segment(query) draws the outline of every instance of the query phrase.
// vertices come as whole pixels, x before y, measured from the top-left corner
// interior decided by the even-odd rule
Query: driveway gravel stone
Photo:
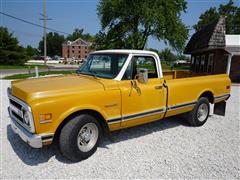
[[[232,86],[231,97],[227,104],[226,117],[212,115],[204,126],[200,127],[190,127],[181,117],[174,117],[166,119],[140,126],[123,130],[113,133],[114,143],[104,138],[96,153],[88,159],[78,163],[72,163],[65,159],[60,153],[56,144],[39,149],[33,149],[23,142],[18,136],[13,133],[9,124],[10,120],[7,111],[8,101],[6,93],[6,89],[10,85],[10,81],[0,80],[1,103],[0,116],[1,124],[0,132],[1,138],[0,150],[1,156],[1,170],[0,179],[12,179],[19,178],[24,179],[29,178],[33,179],[46,178],[73,178],[77,179],[90,178],[120,178],[122,179],[131,178],[204,178],[239,179],[240,174],[240,153],[239,149],[240,141],[239,127],[240,117],[240,86]]]

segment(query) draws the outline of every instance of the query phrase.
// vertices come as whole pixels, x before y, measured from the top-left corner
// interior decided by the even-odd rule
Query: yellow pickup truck
[[[87,158],[95,152],[99,144],[103,133],[110,134],[111,131],[138,125],[162,119],[167,117],[185,113],[189,124],[193,126],[201,126],[207,121],[209,114],[209,103],[214,104],[214,113],[220,115],[225,115],[226,100],[230,97],[231,82],[227,74],[201,76],[197,76],[188,72],[180,72],[176,71],[162,72],[160,60],[157,54],[149,51],[135,50],[105,50],[93,52],[89,55],[86,62],[81,66],[75,75],[67,75],[54,77],[40,78],[13,81],[8,91],[8,95],[10,103],[8,110],[11,118],[11,127],[21,138],[31,146],[35,148],[40,148],[53,142],[53,140],[57,140],[61,151],[64,156],[73,161],[79,161]]]

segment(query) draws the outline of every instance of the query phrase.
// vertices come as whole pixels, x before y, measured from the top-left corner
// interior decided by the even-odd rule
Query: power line
[[[16,17],[6,13],[0,11],[0,15],[1,14],[8,17],[21,21],[25,23],[30,24],[34,26],[41,27],[39,28],[44,28],[44,26],[38,24],[25,20],[21,18]],[[47,29],[54,32],[58,32],[58,33],[70,35],[70,33],[68,33],[61,31],[46,27],[46,29]]]

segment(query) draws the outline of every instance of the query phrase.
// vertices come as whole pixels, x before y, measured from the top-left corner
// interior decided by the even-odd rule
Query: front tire
[[[59,139],[59,142],[60,150],[65,157],[70,160],[76,162],[80,161],[89,157],[96,151],[101,139],[102,135],[102,130],[100,125],[97,120],[93,117],[89,115],[85,114],[83,114],[73,118],[65,125],[61,131]]]
[[[210,108],[209,102],[207,98],[203,97],[201,97],[198,101],[194,107],[194,108],[190,113],[189,111],[188,117],[188,121],[190,125],[195,126],[201,126],[206,123],[207,120],[209,116]]]

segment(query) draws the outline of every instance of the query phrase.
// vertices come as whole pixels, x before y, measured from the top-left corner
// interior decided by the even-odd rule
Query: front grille
[[[10,102],[10,104],[18,108],[19,109],[23,108],[22,107],[20,104],[11,99],[9,100]]]
[[[7,91],[8,93],[10,107],[9,105],[9,114],[12,120],[13,120],[26,129],[32,133],[36,132],[35,131],[34,120],[33,122],[32,112],[30,106],[21,100],[11,94],[11,90],[9,87]]]
[[[11,110],[11,112],[14,116],[16,118],[21,122],[24,123],[23,121],[23,117],[22,119],[18,114]]]
[[[24,127],[28,129],[30,128],[29,125],[27,125],[24,121],[23,116],[24,118],[24,113],[26,112],[23,106],[18,102],[13,99],[9,99],[10,105],[10,109],[11,113],[10,111],[11,114],[18,123]]]
[[[24,110],[22,106],[23,105],[21,105],[17,102],[11,99],[9,99],[10,103],[10,110],[13,116],[19,121],[24,124],[23,116],[24,112]]]

